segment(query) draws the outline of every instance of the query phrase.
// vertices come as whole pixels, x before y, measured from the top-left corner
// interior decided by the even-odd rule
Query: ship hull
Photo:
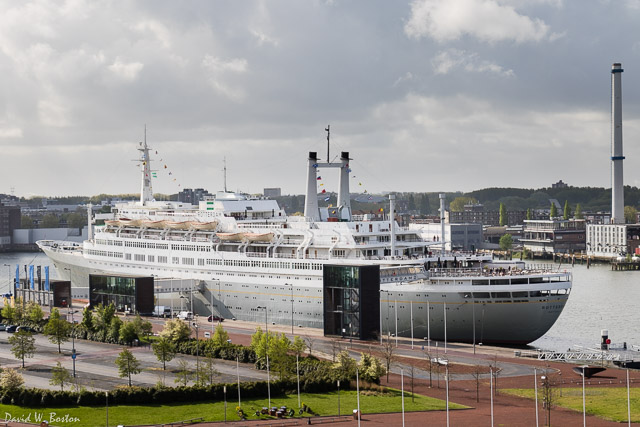
[[[265,319],[264,311],[258,310],[258,306],[268,306],[267,321],[271,323],[323,329],[323,291],[322,276],[284,276],[288,282],[293,282],[293,287],[267,280],[264,275],[237,274],[204,268],[188,270],[131,263],[99,261],[42,247],[46,254],[51,258],[60,277],[72,280],[74,297],[88,298],[89,274],[119,274],[164,277],[164,285],[156,285],[155,304],[172,307],[175,312],[187,309],[201,315],[216,314],[228,319],[235,319],[263,323]],[[426,280],[410,283],[397,283],[381,284],[380,319],[382,335],[386,337],[412,337],[417,340],[427,340],[475,343],[520,345],[532,342],[544,335],[553,325],[561,313],[568,298],[568,293],[521,298],[472,298],[477,287],[469,285],[443,286]],[[542,286],[520,286],[511,286],[512,290],[521,292],[540,290]],[[570,281],[559,281],[554,284],[555,289],[571,289]],[[180,279],[190,279],[191,289],[185,287],[183,282],[173,282]],[[492,287],[486,291],[504,291],[505,287]],[[198,286],[198,292],[193,291],[193,286]]]

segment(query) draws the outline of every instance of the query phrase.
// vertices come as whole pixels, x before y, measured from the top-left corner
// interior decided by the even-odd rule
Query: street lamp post
[[[269,357],[269,345],[268,322],[268,310],[266,306],[258,306],[257,309],[264,309],[265,313],[265,322],[266,344],[266,362],[267,366],[268,384],[268,402],[269,408],[271,408],[270,389],[270,380]]]
[[[76,378],[76,358],[75,339],[74,320],[73,315],[76,311],[70,309],[68,310],[71,315],[71,319],[72,329],[71,333],[72,341],[72,355],[73,373],[73,377]]]
[[[293,284],[290,284],[286,283],[284,284],[290,286],[291,290],[291,329],[292,337],[294,334],[294,308],[293,289]]]
[[[197,322],[197,318],[196,317],[196,321],[191,323],[195,329],[196,333],[196,384],[200,383],[199,382],[199,339],[198,335],[199,327]]]

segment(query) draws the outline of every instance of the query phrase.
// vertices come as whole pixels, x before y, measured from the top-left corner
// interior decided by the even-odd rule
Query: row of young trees
[[[386,370],[379,360],[367,354],[362,354],[359,366],[346,351],[340,353],[335,363],[320,361],[313,357],[300,358],[312,346],[312,339],[306,342],[299,335],[290,340],[285,334],[264,333],[260,327],[254,333],[249,350],[230,343],[229,336],[220,323],[216,328],[212,337],[205,340],[192,340],[190,325],[178,319],[169,319],[151,346],[153,353],[166,371],[166,365],[175,358],[178,353],[199,354],[203,360],[198,359],[194,371],[184,359],[179,359],[175,382],[185,386],[191,381],[198,385],[212,385],[218,372],[215,368],[215,358],[243,354],[242,360],[247,362],[246,351],[253,353],[248,359],[255,361],[257,368],[266,369],[267,354],[272,371],[282,380],[291,379],[296,373],[296,360],[300,361],[300,372],[305,382],[316,383],[338,379],[350,380],[355,378],[355,369],[359,368],[360,375],[364,381],[377,383]],[[122,321],[115,313],[115,308],[112,304],[107,306],[99,305],[93,310],[85,308],[82,313],[82,321],[78,324],[70,324],[57,308],[53,309],[48,319],[44,320],[40,307],[32,303],[22,305],[19,300],[13,305],[7,304],[1,314],[11,323],[28,323],[39,327],[52,343],[56,344],[60,354],[62,344],[68,342],[71,336],[86,338],[93,340],[130,344],[136,339],[147,337],[151,334],[151,323],[137,316],[131,320]],[[14,356],[24,364],[25,358],[33,357],[36,351],[35,340],[31,333],[22,329],[10,338]],[[132,385],[132,377],[142,371],[141,365],[131,350],[124,348],[115,361],[121,377],[128,379],[128,384]],[[62,387],[71,381],[69,374],[62,365],[52,368],[52,382]]]

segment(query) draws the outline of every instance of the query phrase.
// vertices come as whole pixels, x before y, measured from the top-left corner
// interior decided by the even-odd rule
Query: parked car
[[[6,325],[2,324],[0,324],[0,331],[5,331],[6,329]]]
[[[28,332],[34,334],[38,332],[33,328],[28,326],[19,326],[18,328],[17,326],[16,332],[22,332],[20,331]]]
[[[6,327],[6,332],[11,333],[15,333],[18,327],[19,326],[14,325],[10,325]]]
[[[222,322],[224,321],[224,318],[220,316],[215,315],[211,315],[208,317],[208,321],[211,322],[215,321]]]

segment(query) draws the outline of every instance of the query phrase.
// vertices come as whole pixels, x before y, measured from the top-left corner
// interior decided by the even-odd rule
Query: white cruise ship
[[[155,304],[171,307],[173,311],[187,310],[202,315],[217,315],[225,318],[263,322],[319,328],[325,327],[323,270],[328,266],[379,266],[379,282],[374,290],[379,306],[359,307],[359,295],[344,296],[351,313],[341,312],[343,305],[337,305],[340,330],[347,336],[358,337],[354,312],[380,314],[375,329],[383,334],[439,340],[485,343],[526,344],[545,334],[562,312],[571,290],[572,276],[570,272],[525,266],[521,263],[494,263],[489,256],[444,252],[444,242],[424,241],[416,230],[399,227],[394,220],[378,220],[352,215],[349,190],[349,154],[343,152],[339,162],[320,162],[315,152],[309,153],[305,209],[304,216],[289,216],[275,201],[224,191],[196,206],[153,200],[151,158],[146,141],[139,146],[142,181],[140,201],[117,205],[113,218],[90,228],[89,238],[81,246],[55,241],[39,241],[38,245],[52,261],[60,277],[70,279],[77,295],[79,289],[88,292],[90,274],[155,276]],[[319,208],[317,178],[319,169],[338,169],[340,176],[337,208]],[[390,196],[389,218],[394,218],[394,197]]]

